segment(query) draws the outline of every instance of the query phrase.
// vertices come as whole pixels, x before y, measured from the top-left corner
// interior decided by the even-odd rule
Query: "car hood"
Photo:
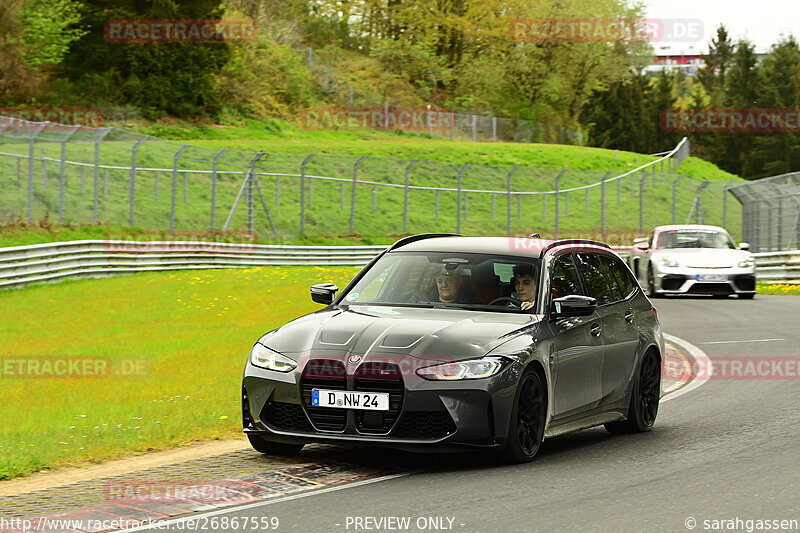
[[[751,257],[750,252],[744,250],[724,249],[696,248],[683,248],[681,249],[667,249],[659,250],[653,254],[653,259],[656,260],[661,257],[670,257],[675,259],[682,267],[709,268],[713,268],[736,267],[739,262]]]
[[[484,312],[463,310],[374,306],[353,306],[348,310],[336,309],[326,310],[301,317],[262,337],[259,342],[278,352],[304,358],[320,357],[324,358],[359,355],[363,360],[398,357],[411,357],[441,361],[464,360],[483,356],[502,344],[523,333],[530,334],[541,320],[541,315]]]

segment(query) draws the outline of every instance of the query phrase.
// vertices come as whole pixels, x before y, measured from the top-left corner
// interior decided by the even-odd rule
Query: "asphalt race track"
[[[790,355],[795,362],[780,368],[795,372],[794,380],[770,375],[760,378],[715,376],[698,388],[662,403],[655,429],[645,435],[611,436],[600,428],[548,440],[533,463],[519,466],[498,466],[482,455],[410,455],[399,452],[358,450],[391,466],[405,465],[409,473],[214,512],[213,518],[278,517],[281,531],[480,531],[714,531],[747,530],[747,520],[800,520],[800,419],[796,362],[800,355],[800,297],[759,296],[754,300],[695,298],[655,299],[663,329],[701,348],[717,365],[730,356],[762,359]],[[186,525],[175,519],[168,529],[176,530]],[[388,517],[407,517],[407,527]],[[712,522],[739,519],[739,524]]]

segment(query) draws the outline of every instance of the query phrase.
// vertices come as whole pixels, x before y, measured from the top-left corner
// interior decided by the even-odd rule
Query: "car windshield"
[[[728,235],[719,231],[691,229],[692,230],[670,230],[660,233],[658,240],[657,247],[663,249],[688,248],[736,249],[736,246]]]
[[[471,253],[409,252],[394,252],[383,255],[344,297],[340,303],[346,305],[388,305],[418,307],[449,307],[472,310],[506,312],[521,312],[522,301],[535,302],[538,291],[540,267],[540,259],[520,258]]]

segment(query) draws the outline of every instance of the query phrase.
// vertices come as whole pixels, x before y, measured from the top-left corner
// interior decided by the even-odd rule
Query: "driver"
[[[439,301],[443,303],[475,303],[475,299],[470,294],[467,284],[465,284],[465,276],[459,274],[454,271],[443,267],[434,278],[434,281],[437,289]]]
[[[532,265],[528,264],[518,264],[513,267],[514,285],[514,291],[511,296],[521,301],[521,310],[530,310],[534,305],[534,301],[536,293],[536,283],[534,277],[534,270]]]

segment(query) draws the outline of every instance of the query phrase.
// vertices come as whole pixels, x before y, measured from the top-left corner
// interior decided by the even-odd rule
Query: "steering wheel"
[[[493,300],[486,305],[494,305],[495,303],[502,302],[506,301],[511,303],[517,307],[521,307],[522,302],[518,299],[513,297],[498,297]]]

